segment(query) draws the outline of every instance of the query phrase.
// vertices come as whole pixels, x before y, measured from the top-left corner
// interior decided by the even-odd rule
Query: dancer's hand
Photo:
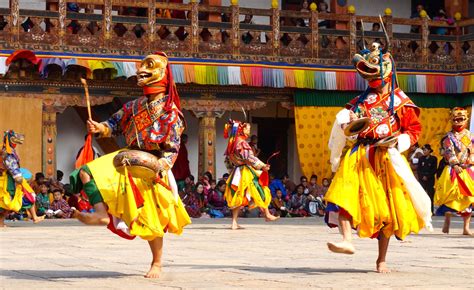
[[[270,165],[266,164],[268,165],[266,165],[261,169],[264,171],[269,171],[270,169]]]
[[[463,169],[462,167],[458,165],[454,165],[454,169],[457,174],[458,174],[462,173]]]
[[[350,122],[354,121],[358,119],[359,119],[357,115],[352,111],[349,111]]]
[[[104,131],[103,124],[97,122],[92,120],[93,119],[88,119],[87,122],[87,127],[88,133],[96,134],[97,133],[101,133]]]

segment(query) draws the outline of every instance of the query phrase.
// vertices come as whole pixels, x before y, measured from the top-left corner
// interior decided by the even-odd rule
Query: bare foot
[[[391,273],[391,270],[386,266],[386,262],[381,262],[377,261],[376,263],[377,267],[376,265],[376,271],[379,273],[385,274],[387,273]]]
[[[442,231],[443,233],[448,234],[449,234],[449,224],[446,224],[446,222],[443,226]]]
[[[353,254],[355,253],[355,249],[351,242],[342,241],[344,242],[336,243],[328,242],[327,245],[329,250],[335,253],[349,254]]]
[[[245,228],[237,224],[233,224],[231,227],[232,231],[233,230],[245,229]]]
[[[150,268],[148,272],[143,276],[146,278],[159,278],[161,273],[161,264],[157,263],[153,263]]]
[[[43,216],[37,216],[37,217],[32,219],[33,221],[33,223],[38,223],[44,220],[45,218],[44,214]]]
[[[464,230],[463,233],[463,235],[473,236],[474,234],[469,230]]]
[[[278,220],[280,217],[274,216],[270,214],[266,216],[265,219],[266,222],[269,222]]]

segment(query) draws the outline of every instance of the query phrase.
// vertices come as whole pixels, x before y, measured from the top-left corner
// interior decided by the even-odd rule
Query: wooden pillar
[[[216,119],[217,117],[215,113],[211,111],[205,112],[193,112],[199,119],[199,144],[198,173],[200,177],[204,172],[208,171],[215,175],[216,173],[216,155],[215,151],[216,133]]]
[[[349,58],[353,58],[352,57],[357,51],[357,44],[356,23],[356,18],[355,14],[350,13],[349,28]]]
[[[199,5],[196,0],[192,0],[191,3],[191,29],[190,27],[191,33],[191,53],[196,53],[198,52],[199,44],[199,26],[198,13],[199,13],[198,9],[198,5]]]
[[[104,17],[103,18],[103,26],[102,30],[103,36],[103,47],[107,47],[109,42],[112,37],[112,0],[104,0],[103,13]]]
[[[43,115],[42,126],[43,130],[42,151],[42,171],[45,175],[46,178],[56,177],[56,147],[57,127],[56,120],[57,110],[51,105],[43,104]]]
[[[428,63],[428,58],[429,50],[428,46],[429,46],[428,42],[429,42],[428,38],[429,34],[429,28],[428,21],[429,21],[427,17],[422,17],[421,36],[422,37],[421,42],[421,48],[422,58],[421,62],[425,64]]]
[[[67,5],[66,0],[59,0],[58,6],[59,18],[59,43],[60,45],[64,45],[65,43],[66,29],[66,23]]]
[[[11,33],[11,41],[14,42],[18,42],[19,40],[20,25],[19,4],[19,0],[10,0],[9,4],[10,8],[10,13],[11,13],[10,17],[11,23],[10,29]]]
[[[147,45],[149,51],[153,50],[153,44],[155,40],[156,28],[156,1],[154,0],[148,0],[148,28],[147,35],[148,33],[147,41]]]
[[[318,17],[319,19],[318,10],[316,9],[311,9],[311,42],[312,58],[318,58],[319,56],[319,34]]]
[[[241,42],[239,23],[240,23],[239,19],[240,13],[238,3],[236,0],[231,6],[231,14],[232,30],[231,34],[233,53],[235,55],[240,55],[240,40]]]
[[[278,56],[280,53],[280,9],[277,7],[279,6],[273,7],[273,1],[272,3],[272,15],[271,19],[273,31],[272,34],[272,46],[273,56]]]
[[[392,46],[393,44],[393,39],[394,41],[393,34],[393,19],[392,15],[388,15],[386,14],[383,19],[384,21],[385,28],[390,41],[392,42]]]

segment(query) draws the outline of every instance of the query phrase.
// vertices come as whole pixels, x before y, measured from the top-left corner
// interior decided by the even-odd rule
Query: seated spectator
[[[45,215],[46,211],[49,209],[50,205],[49,195],[48,188],[46,185],[43,184],[39,186],[39,191],[36,195],[36,202],[35,200],[37,216],[38,215],[39,216]]]
[[[254,37],[252,32],[248,31],[242,35],[242,40],[245,44],[249,44],[253,39]],[[253,15],[247,14],[244,19],[244,20],[239,23],[251,24],[254,24],[253,20],[252,22]]]
[[[54,199],[46,213],[47,216],[51,218],[51,217],[62,218],[69,218],[72,216],[73,210],[63,198],[62,194],[63,194],[62,190],[57,188],[52,191]]]
[[[185,183],[183,192],[187,193],[193,191],[195,186],[194,181],[195,179],[193,175],[189,175],[185,180]]]
[[[269,184],[269,188],[271,192],[272,196],[272,198],[274,198],[278,195],[276,194],[278,190],[282,193],[282,198],[285,200],[287,200],[287,192],[285,187],[283,183],[280,179],[276,178],[275,177],[273,173],[270,173],[269,176],[270,180]]]
[[[300,177],[300,185],[302,185],[304,189],[304,195],[308,195],[310,191],[308,182],[307,177],[303,175],[303,176]]]
[[[221,218],[227,215],[229,211],[226,205],[226,202],[224,196],[224,192],[226,187],[226,183],[224,180],[220,180],[217,184],[216,188],[209,193],[208,198],[209,215],[212,217],[217,218]]]
[[[324,198],[325,194],[326,194],[330,185],[330,180],[328,178],[324,178],[323,177],[321,190],[319,196],[322,198]]]
[[[94,210],[92,206],[89,202],[86,195],[81,191],[80,193],[75,193],[70,196],[68,200],[68,203],[71,208],[75,207],[78,211],[83,212],[94,212]]]
[[[202,212],[207,212],[208,208],[208,194],[210,190],[210,187],[208,188],[205,187],[203,183],[199,182],[197,182],[195,188],[194,192],[196,196],[197,197],[198,197],[200,201],[200,207]]]
[[[292,181],[289,179],[289,175],[287,174],[286,173],[283,177],[282,181],[285,186],[287,193],[292,193],[294,192],[296,188],[296,184]]]
[[[434,20],[439,21],[444,21],[449,25],[453,25],[454,23],[454,19],[452,18],[448,18],[445,11],[443,9],[439,9],[438,13],[437,14],[434,18]],[[437,27],[433,30],[433,34],[442,35],[447,35],[448,33],[448,28],[446,27]]]
[[[322,198],[319,194],[320,190],[313,190],[315,191],[311,191],[311,192],[307,197],[305,208],[308,213],[313,216],[324,216],[325,212],[325,206]]]
[[[30,183],[30,185],[35,193],[39,193],[40,192],[40,188],[39,187],[44,184],[45,184],[45,177],[43,173],[39,172],[38,171],[35,175],[35,179]]]
[[[320,187],[317,183],[317,175],[313,174],[310,179],[310,182],[308,186],[309,192],[309,194],[311,194],[315,196],[318,196],[320,191],[321,191],[321,185]]]
[[[318,8],[318,12],[321,13],[330,13],[329,11],[328,4],[325,2],[323,1],[319,3]],[[331,25],[329,20],[318,20],[318,27],[323,28],[330,28]]]
[[[278,190],[277,188],[275,197],[273,198],[271,202],[271,206],[274,210],[274,213],[271,214],[273,214],[280,217],[284,217],[288,216],[288,211],[285,200],[283,197],[282,191],[279,188]]]
[[[228,177],[229,179],[230,174],[228,173],[224,173],[221,179],[225,181],[227,181]]]
[[[412,13],[413,14],[409,17],[412,19],[416,19],[421,18],[420,13],[424,10],[424,6],[420,4],[416,6],[416,11]],[[420,26],[412,26],[410,32],[413,33],[420,33]],[[427,15],[426,17],[429,19],[431,18]]]
[[[189,216],[193,218],[200,218],[202,214],[201,209],[202,202],[201,202],[200,198],[197,193],[198,192],[192,191],[188,191],[190,192],[185,192],[183,198],[182,196],[182,201]],[[202,188],[202,183],[201,186]]]
[[[57,170],[57,176],[56,180],[52,179],[51,178],[49,186],[51,191],[56,188],[58,188],[64,191],[64,184],[61,182],[63,178],[64,174],[61,170]]]
[[[305,187],[301,184],[296,187],[296,192],[292,196],[290,200],[289,211],[290,215],[294,217],[304,217],[309,216],[309,214],[306,210],[305,208],[306,202],[306,197],[304,194]]]
[[[79,20],[71,20],[71,21],[66,27],[68,31],[70,31],[71,34],[77,34],[79,31],[81,27],[81,26],[78,21]],[[79,13],[80,9],[79,5],[76,3],[67,3],[67,12],[70,12]]]

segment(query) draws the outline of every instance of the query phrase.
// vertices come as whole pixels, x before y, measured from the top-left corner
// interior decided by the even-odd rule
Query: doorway
[[[276,152],[281,152],[269,161],[271,167],[270,171],[277,177],[280,177],[288,171],[288,131],[289,127],[294,121],[294,119],[286,118],[274,118],[252,117],[252,123],[258,124],[258,146],[261,151],[259,159],[266,163],[269,157]]]

